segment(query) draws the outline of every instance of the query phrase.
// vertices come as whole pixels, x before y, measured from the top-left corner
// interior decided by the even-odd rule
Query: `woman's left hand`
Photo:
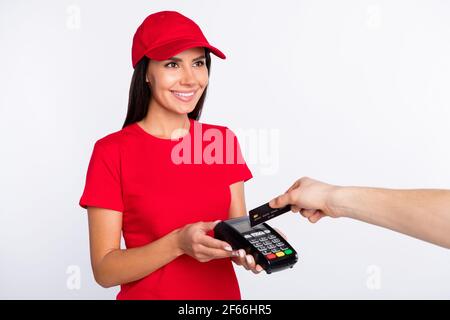
[[[259,264],[257,265],[252,255],[247,255],[244,249],[237,250],[238,256],[232,257],[232,261],[238,265],[243,266],[246,270],[250,270],[255,274],[256,274],[260,273],[263,269]]]

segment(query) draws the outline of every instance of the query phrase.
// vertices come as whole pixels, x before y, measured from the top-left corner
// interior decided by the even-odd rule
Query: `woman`
[[[210,52],[225,60],[225,54],[210,45],[195,22],[174,11],[163,11],[147,16],[134,35],[132,53],[134,72],[131,84],[128,111],[123,128],[98,140],[95,144],[87,172],[85,189],[78,204],[88,210],[91,260],[95,280],[104,287],[122,285],[116,299],[240,299],[239,287],[230,259],[255,273],[263,271],[250,254],[246,256],[243,250],[233,251],[228,243],[212,238],[212,231],[217,221],[246,215],[243,183],[253,176],[240,155],[239,145],[233,133],[227,128],[198,122],[206,95],[211,61]],[[119,248],[122,231],[127,249]]]

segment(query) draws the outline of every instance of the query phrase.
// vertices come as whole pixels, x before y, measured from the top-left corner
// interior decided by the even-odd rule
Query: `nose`
[[[194,73],[192,69],[190,68],[183,68],[180,83],[182,85],[191,86],[196,84],[196,78]]]

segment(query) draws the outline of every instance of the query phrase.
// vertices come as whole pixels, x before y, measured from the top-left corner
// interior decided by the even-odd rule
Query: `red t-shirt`
[[[176,140],[158,138],[148,133],[136,122],[118,131],[99,139],[95,144],[87,171],[85,189],[78,204],[84,208],[91,206],[115,210],[123,213],[122,233],[127,248],[140,247],[158,239],[176,229],[194,222],[222,220],[228,219],[231,196],[229,185],[239,181],[246,181],[253,176],[242,158],[239,144],[233,132],[225,127],[200,123],[191,119],[189,133]],[[240,299],[240,292],[236,276],[230,259],[217,259],[203,264],[187,255],[182,255],[154,272],[139,280],[122,285],[116,299]]]

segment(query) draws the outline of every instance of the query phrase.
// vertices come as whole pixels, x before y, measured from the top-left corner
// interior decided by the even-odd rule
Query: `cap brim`
[[[144,54],[151,59],[158,60],[166,60],[185,50],[196,47],[202,47],[210,49],[213,54],[222,59],[226,59],[225,54],[220,51],[220,50],[213,46],[208,43],[183,39],[165,44],[151,49]]]

